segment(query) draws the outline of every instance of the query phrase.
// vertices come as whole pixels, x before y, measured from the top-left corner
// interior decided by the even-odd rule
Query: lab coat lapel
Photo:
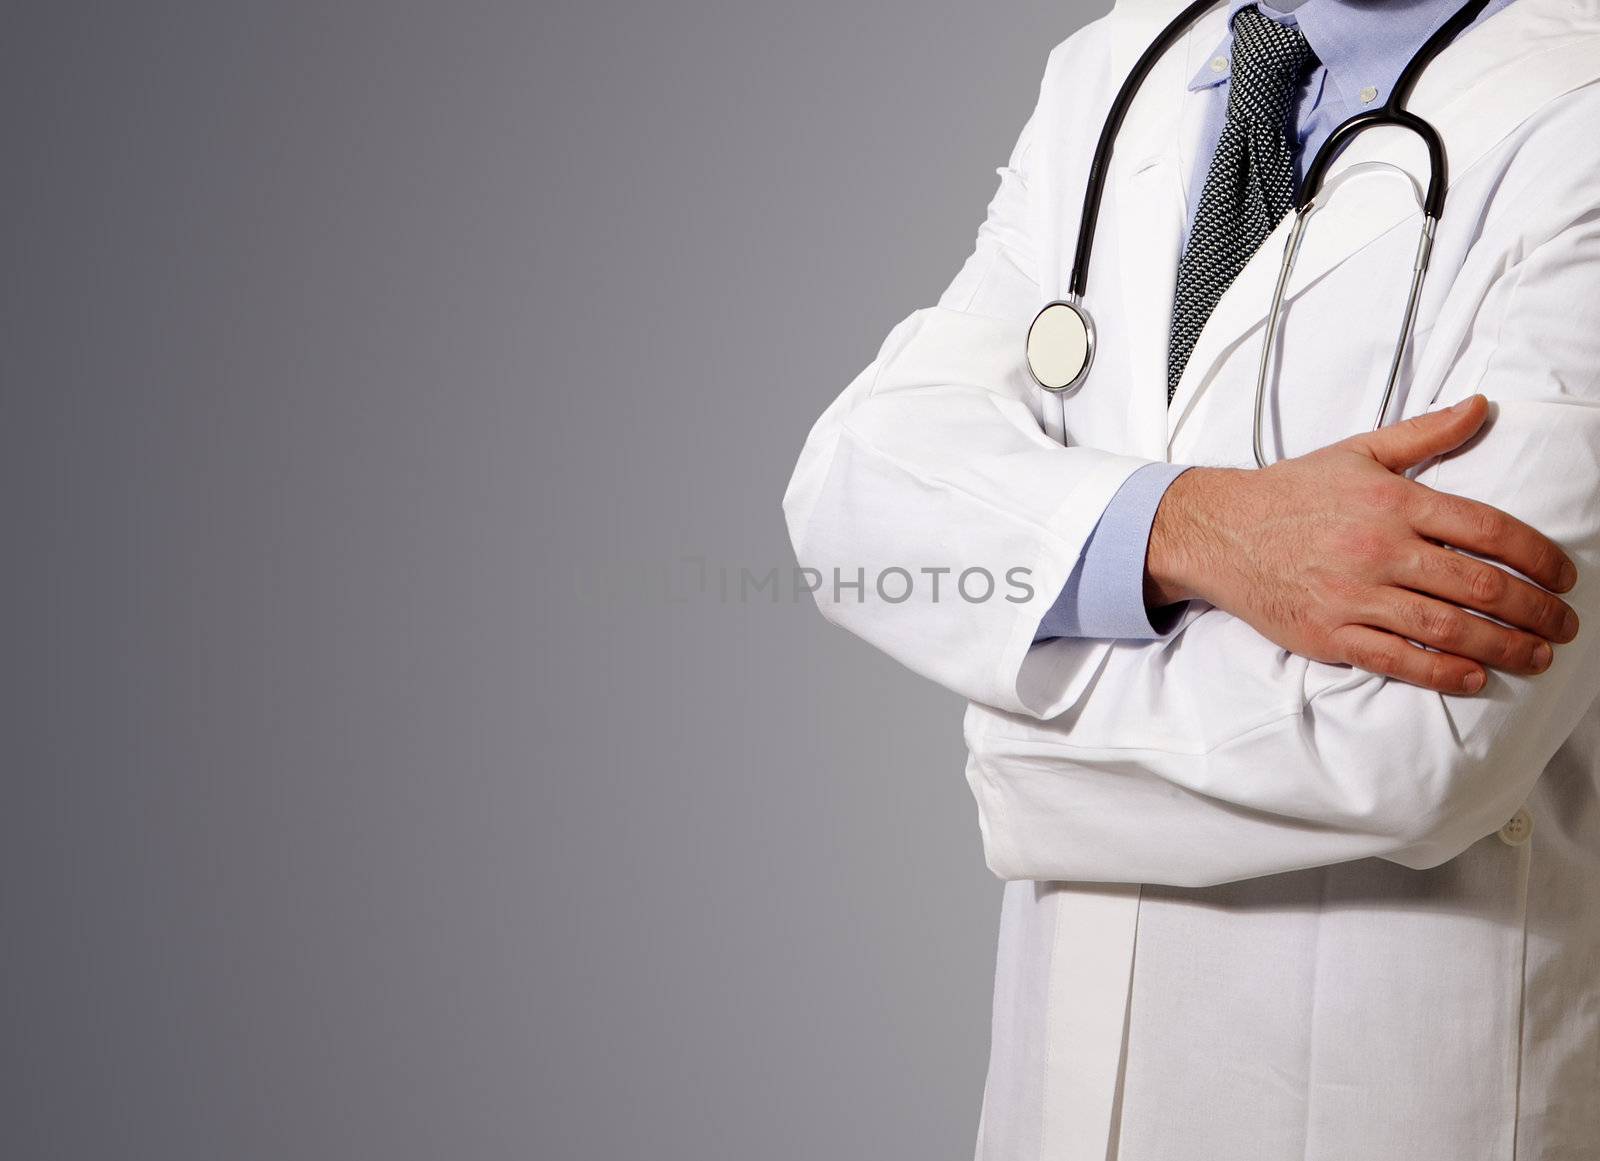
[[[1424,72],[1408,106],[1435,125],[1445,139],[1451,178],[1459,177],[1514,128],[1549,100],[1600,77],[1600,0],[1520,0],[1461,37]],[[1426,165],[1421,146],[1411,134],[1387,129],[1358,136],[1331,167],[1323,196],[1312,216],[1285,298],[1290,302],[1364,247],[1395,228],[1420,229],[1422,181],[1397,181],[1393,165],[1426,179]],[[1246,340],[1259,343],[1293,215],[1279,223],[1223,296],[1199,336],[1167,415],[1168,451],[1199,395],[1209,386],[1222,362]]]
[[[1188,80],[1223,33],[1223,12],[1220,8],[1202,20],[1153,69],[1128,116],[1114,155],[1108,197],[1115,205],[1120,303],[1128,343],[1131,380],[1125,387],[1136,452],[1159,460],[1167,455],[1167,351],[1183,226],[1187,214],[1185,177],[1194,161],[1198,103],[1187,89]],[[1165,20],[1139,30],[1148,44]],[[1129,54],[1123,73],[1131,69],[1136,52]]]
[[[1118,241],[1120,256],[1121,304],[1128,344],[1131,381],[1125,387],[1137,452],[1152,458],[1165,458],[1166,410],[1166,355],[1184,207],[1176,150],[1149,159],[1117,177]]]

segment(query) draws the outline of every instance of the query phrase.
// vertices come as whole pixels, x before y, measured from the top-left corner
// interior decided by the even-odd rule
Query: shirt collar
[[[1231,77],[1232,19],[1245,7],[1258,7],[1263,14],[1286,25],[1298,25],[1326,72],[1327,83],[1333,86],[1350,111],[1377,107],[1386,101],[1403,68],[1431,34],[1457,10],[1462,0],[1396,0],[1382,5],[1380,17],[1374,13],[1372,3],[1359,0],[1306,0],[1290,13],[1281,13],[1254,0],[1230,0],[1227,16],[1229,31],[1188,84],[1191,91],[1217,86]],[[1381,35],[1373,35],[1381,18]]]

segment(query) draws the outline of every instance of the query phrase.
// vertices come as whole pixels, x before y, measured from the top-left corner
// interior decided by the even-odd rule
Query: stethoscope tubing
[[[1146,77],[1166,51],[1207,11],[1216,5],[1217,0],[1192,0],[1158,35],[1140,56],[1112,102],[1101,131],[1091,163],[1081,213],[1074,258],[1069,280],[1069,301],[1075,296],[1080,301],[1086,293],[1088,272],[1104,190],[1116,141],[1123,122]]]
[[[1265,466],[1265,392],[1281,327],[1284,299],[1307,224],[1332,163],[1355,138],[1369,129],[1388,126],[1409,131],[1421,139],[1428,154],[1429,178],[1423,201],[1423,221],[1406,307],[1374,429],[1384,426],[1414,327],[1437,226],[1443,212],[1448,185],[1447,157],[1441,136],[1431,124],[1404,107],[1421,73],[1481,12],[1489,0],[1469,0],[1430,36],[1404,67],[1383,107],[1351,116],[1330,134],[1309,165],[1295,201],[1295,220],[1288,237],[1265,328],[1257,378],[1252,446],[1258,466]],[[1083,307],[1095,234],[1111,160],[1121,126],[1146,77],[1165,53],[1218,0],[1194,0],[1167,24],[1141,55],[1114,98],[1098,139],[1087,180],[1066,301],[1089,323],[1088,311]],[[1061,398],[1064,429],[1064,396],[1059,388],[1049,388]],[[1087,374],[1087,364],[1071,387],[1075,388]]]
[[[1297,212],[1288,238],[1266,323],[1256,382],[1253,415],[1253,455],[1258,467],[1268,467],[1264,434],[1266,388],[1282,319],[1283,302],[1308,221],[1317,206],[1312,201]],[[1385,425],[1417,317],[1425,277],[1429,266],[1438,219],[1425,215],[1417,249],[1407,301],[1399,334],[1392,355],[1384,391],[1372,428],[1375,432]]]

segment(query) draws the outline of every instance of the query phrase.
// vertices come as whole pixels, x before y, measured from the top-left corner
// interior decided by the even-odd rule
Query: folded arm
[[[1043,302],[1037,271],[1035,205],[1027,187],[1037,113],[1018,138],[972,253],[937,305],[914,313],[892,330],[874,360],[823,413],[806,440],[783,501],[797,561],[822,575],[818,604],[825,616],[895,657],[914,671],[974,701],[1003,709],[1047,715],[1063,707],[1092,672],[1106,641],[1082,641],[1087,650],[1071,663],[1077,676],[1064,682],[1060,660],[1030,654],[1042,622],[1073,573],[1102,513],[1134,471],[1160,461],[1082,447],[1063,448],[1043,432],[1038,397],[1023,360],[1026,328]]]
[[[907,317],[811,430],[783,501],[797,560],[823,576],[817,601],[825,616],[969,701],[970,771],[992,869],[1007,878],[1206,884],[1377,855],[1415,868],[1440,863],[1499,827],[1518,806],[1600,689],[1600,663],[1590,633],[1560,648],[1542,676],[1496,668],[1476,696],[1442,693],[1288,650],[1226,610],[1192,599],[1171,634],[1158,640],[1034,639],[1112,498],[1149,459],[1054,443],[1043,433],[1038,396],[1021,359],[1026,326],[1042,302],[1035,242],[1042,232],[1027,187],[1038,112],[1018,140],[971,257],[937,304]],[[1468,341],[1428,389],[1442,407],[1483,391],[1496,410],[1482,436],[1423,471],[1418,482],[1504,509],[1558,542],[1588,578],[1600,560],[1600,226],[1587,217],[1528,229],[1483,293]],[[1542,217],[1550,207],[1582,205],[1582,175],[1563,157],[1525,218]],[[1567,600],[1586,621],[1600,614],[1600,588],[1582,578]],[[916,579],[910,595],[898,578],[882,590],[873,582],[895,569]],[[986,576],[999,584],[989,599],[969,600]]]
[[[1491,670],[1481,693],[1471,696],[1436,692],[1352,668],[1296,656],[1222,609],[1204,608],[1167,641],[1115,644],[1065,713],[1048,721],[975,709],[968,723],[974,758],[968,772],[980,804],[990,865],[1003,877],[1205,884],[1376,855],[1419,869],[1446,861],[1508,820],[1600,691],[1600,637],[1590,632],[1557,649],[1549,669],[1538,676]],[[1566,599],[1584,621],[1600,613],[1600,318],[1600,222],[1586,216],[1511,263],[1488,291],[1469,341],[1442,382],[1441,406],[1481,390],[1492,402],[1493,416],[1479,438],[1427,468],[1417,480],[1439,491],[1482,501],[1525,521],[1559,543],[1577,566],[1579,580]],[[1070,653],[1079,642],[1051,642],[1037,651]]]

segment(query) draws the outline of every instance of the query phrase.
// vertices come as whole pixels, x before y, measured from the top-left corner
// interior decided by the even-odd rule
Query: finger
[[[1553,657],[1550,644],[1539,636],[1474,615],[1454,605],[1402,589],[1390,589],[1368,623],[1446,653],[1504,671],[1528,676],[1547,670]]]
[[[1560,546],[1527,524],[1490,505],[1416,485],[1424,490],[1424,498],[1410,509],[1411,526],[1420,535],[1503,562],[1553,592],[1567,592],[1576,582],[1576,567]]]
[[[1568,643],[1578,634],[1578,616],[1565,602],[1508,571],[1465,554],[1421,540],[1415,556],[1395,571],[1395,583],[1468,609],[1484,613],[1558,643]]]
[[[1466,659],[1446,653],[1425,650],[1392,633],[1363,625],[1349,624],[1335,631],[1332,638],[1344,661],[1360,669],[1441,693],[1470,694],[1482,689],[1487,677],[1481,667]]]
[[[1344,445],[1365,452],[1391,471],[1401,472],[1431,457],[1441,455],[1463,444],[1479,430],[1488,414],[1487,400],[1482,394],[1476,394],[1452,407],[1434,411],[1342,441]]]

